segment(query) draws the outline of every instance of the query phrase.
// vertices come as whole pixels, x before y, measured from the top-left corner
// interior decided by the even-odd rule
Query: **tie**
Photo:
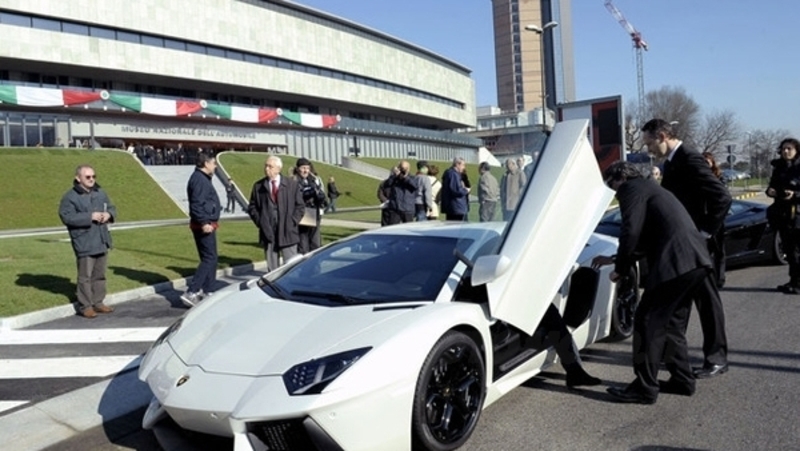
[[[277,180],[272,180],[271,182],[272,186],[271,190],[271,194],[273,202],[277,203],[278,185]]]

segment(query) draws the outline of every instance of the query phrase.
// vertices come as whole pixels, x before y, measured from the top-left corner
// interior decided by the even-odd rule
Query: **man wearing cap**
[[[315,225],[299,225],[300,241],[298,245],[298,250],[302,255],[321,247],[320,229],[321,217],[325,207],[326,195],[322,181],[316,174],[311,163],[308,159],[301,157],[296,162],[295,174],[294,178],[299,185],[305,207],[314,219]]]
[[[417,168],[418,170],[416,174],[417,186],[417,190],[415,198],[415,217],[416,221],[426,221],[429,213],[432,211],[433,199],[430,179],[428,176],[428,163],[424,160],[417,161]]]

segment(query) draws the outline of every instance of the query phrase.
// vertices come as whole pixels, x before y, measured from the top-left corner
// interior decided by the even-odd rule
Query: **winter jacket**
[[[212,184],[212,176],[207,174],[198,168],[191,175],[187,184],[187,195],[189,202],[189,212],[191,222],[199,225],[210,224],[215,224],[219,220],[221,209],[220,201],[217,193]]]
[[[75,180],[73,184],[73,188],[66,192],[62,198],[59,207],[59,217],[68,230],[74,252],[77,258],[106,254],[112,247],[112,240],[108,227],[108,223],[99,223],[92,221],[91,217],[93,212],[108,212],[110,216],[109,223],[114,222],[116,218],[116,209],[105,192],[97,184],[88,192]]]
[[[452,167],[444,172],[442,179],[442,186],[440,194],[441,204],[441,211],[447,215],[466,215],[468,212],[468,199],[469,191],[464,185],[461,174]]]

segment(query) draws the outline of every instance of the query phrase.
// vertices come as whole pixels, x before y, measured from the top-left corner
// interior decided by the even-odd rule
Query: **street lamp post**
[[[748,169],[750,170],[752,177],[758,177],[758,173],[753,171],[754,161],[758,160],[756,155],[756,160],[754,160],[752,152],[752,132],[748,131],[744,133],[748,136],[748,159],[749,165]],[[756,165],[757,167],[757,162]]]
[[[542,128],[546,133],[546,113],[547,109],[546,104],[546,100],[547,96],[546,91],[545,68],[544,32],[559,25],[556,21],[551,21],[542,26],[531,24],[525,26],[526,30],[534,32],[539,35],[540,41],[541,81],[542,111]]]

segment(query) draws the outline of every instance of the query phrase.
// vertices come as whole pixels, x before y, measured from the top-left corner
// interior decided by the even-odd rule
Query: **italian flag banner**
[[[341,116],[311,114],[309,113],[301,113],[281,111],[281,115],[288,120],[294,123],[305,127],[316,128],[326,128],[334,126],[341,120]]]
[[[210,104],[203,101],[204,108],[223,118],[239,122],[260,123],[269,122],[276,118],[280,113],[278,109],[255,108],[240,107],[220,104]]]
[[[197,112],[202,109],[201,102],[191,101],[182,101],[174,100],[111,94],[107,97],[110,101],[124,108],[145,114],[165,116],[186,116]]]
[[[86,103],[101,100],[101,92],[92,92],[54,89],[17,86],[0,85],[0,102],[24,106],[66,106]]]

